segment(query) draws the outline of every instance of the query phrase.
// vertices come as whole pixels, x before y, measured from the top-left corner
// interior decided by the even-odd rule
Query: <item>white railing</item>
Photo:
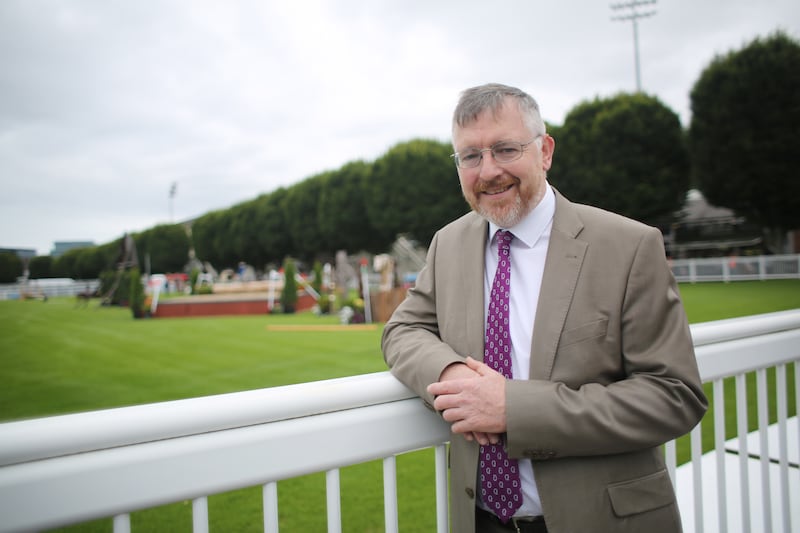
[[[129,512],[177,501],[192,500],[194,532],[208,531],[207,495],[246,487],[263,486],[264,531],[278,532],[278,481],[311,473],[326,472],[328,532],[341,532],[339,468],[376,459],[383,459],[385,531],[398,532],[395,455],[432,446],[435,451],[437,532],[448,531],[446,450],[449,428],[387,372],[179,401],[0,424],[0,531],[39,530],[114,515],[114,532],[130,532]],[[789,397],[788,370],[800,360],[800,310],[692,325],[701,375],[713,385],[716,450],[705,456],[701,452],[700,425],[691,432],[692,462],[677,467],[675,441],[666,445],[668,467],[677,487],[686,531],[751,531],[780,531],[799,527],[800,479],[796,459],[790,460],[788,443],[797,440],[787,429],[796,419],[788,419]],[[735,377],[739,439],[727,440],[720,424],[727,407],[722,399],[723,379]],[[755,444],[748,440],[746,410],[747,375],[755,371],[759,429]],[[767,404],[777,405],[776,433],[768,427]],[[731,442],[738,443],[738,461],[729,466]],[[800,372],[795,371],[793,389],[800,392]],[[759,467],[752,471],[747,463],[753,455]],[[776,375],[774,385],[768,386],[767,371]]]
[[[0,284],[0,300],[14,300],[26,298],[49,298],[67,296],[75,296],[81,293],[96,291],[100,285],[100,281],[96,279],[88,280],[75,280],[68,278],[46,278],[44,279],[34,279],[19,283],[7,284]]]
[[[758,256],[738,256],[688,259],[677,259],[670,261],[672,271],[677,281],[682,282],[725,281],[723,282],[780,279],[795,279],[800,278],[800,253],[790,255]]]

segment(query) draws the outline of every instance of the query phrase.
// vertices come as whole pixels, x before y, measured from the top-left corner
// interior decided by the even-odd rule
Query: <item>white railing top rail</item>
[[[102,449],[270,423],[414,398],[415,394],[386,372],[381,372],[343,378],[181,400],[57,416],[0,424],[0,466]]]
[[[389,456],[446,442],[449,438],[449,427],[386,371],[373,374],[199,398],[0,424],[0,531],[51,527],[241,488]],[[692,325],[701,376],[704,381],[800,360],[800,309]],[[41,502],[32,509],[31,502]]]

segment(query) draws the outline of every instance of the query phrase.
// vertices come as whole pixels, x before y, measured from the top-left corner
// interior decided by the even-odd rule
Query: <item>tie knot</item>
[[[498,247],[501,251],[502,249],[508,250],[513,239],[514,235],[510,231],[504,230],[498,230],[497,233]]]

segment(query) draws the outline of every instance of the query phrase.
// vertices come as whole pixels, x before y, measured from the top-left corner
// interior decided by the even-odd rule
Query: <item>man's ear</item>
[[[552,165],[552,161],[555,148],[555,142],[554,138],[546,134],[542,137],[542,149],[541,147],[543,170],[548,171]]]

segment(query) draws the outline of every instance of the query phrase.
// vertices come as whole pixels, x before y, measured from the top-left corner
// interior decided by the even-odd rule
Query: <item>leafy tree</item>
[[[235,254],[239,261],[243,261],[249,264],[261,266],[264,262],[261,251],[257,245],[257,235],[258,229],[257,225],[258,203],[257,199],[239,204],[230,209],[231,218],[230,227],[233,253]]]
[[[22,261],[15,253],[9,252],[2,252],[0,255],[0,283],[15,283],[18,277],[22,276],[24,270]]]
[[[327,176],[321,191],[318,206],[318,216],[319,230],[324,242],[324,250],[332,254],[336,251],[342,249],[354,252],[363,250],[375,252],[382,251],[391,243],[385,241],[372,226],[368,217],[365,199],[365,186],[370,176],[372,165],[362,161],[355,161],[347,164]]]
[[[717,56],[701,74],[690,93],[692,117],[689,133],[689,143],[694,181],[712,204],[728,207],[765,228],[768,246],[775,252],[782,251],[786,231],[800,226],[800,182],[797,178],[797,171],[800,166],[800,144],[796,131],[800,118],[800,44],[780,31],[764,39],[756,39],[740,50]]]
[[[195,220],[192,226],[192,237],[197,257],[202,261],[208,261],[218,269],[234,266],[238,261],[232,243],[229,223],[230,217],[229,210],[217,210],[208,213]]]
[[[53,271],[54,277],[61,278],[71,278],[75,276],[76,267],[75,267],[78,257],[78,253],[80,249],[71,249],[56,258],[53,263]]]
[[[31,279],[40,279],[52,277],[52,270],[53,258],[50,256],[37,256],[32,258],[29,263],[29,273]]]
[[[439,227],[457,218],[469,210],[462,194],[456,169],[450,156],[452,149],[450,144],[432,140],[417,139],[396,145],[374,162],[372,176],[367,182],[365,191],[367,212],[371,224],[375,229],[381,242],[391,243],[398,234],[407,233],[424,244],[428,244]]]
[[[571,200],[593,205],[653,224],[680,208],[689,185],[688,156],[679,117],[655,97],[638,93],[623,94],[581,103],[569,112],[562,127],[557,128],[556,148],[552,167],[549,173],[550,182]]]
[[[287,189],[280,188],[267,195],[262,195],[256,201],[256,216],[254,225],[256,231],[255,244],[261,259],[256,264],[260,265],[272,262],[277,266],[285,256],[291,252],[292,246],[292,241],[289,233],[286,216],[282,206],[287,195]]]
[[[291,238],[292,251],[305,259],[311,259],[326,246],[319,229],[318,213],[319,209],[319,199],[326,179],[331,173],[327,172],[310,177],[288,189],[282,203],[282,207],[286,223],[286,227]]]
[[[92,246],[75,250],[75,261],[73,264],[73,269],[70,277],[77,279],[93,279],[97,278],[106,265],[106,260],[101,251],[98,247]]]
[[[190,244],[183,224],[158,225],[135,236],[136,247],[140,265],[147,265],[145,260],[149,255],[150,273],[180,272],[187,263]]]

